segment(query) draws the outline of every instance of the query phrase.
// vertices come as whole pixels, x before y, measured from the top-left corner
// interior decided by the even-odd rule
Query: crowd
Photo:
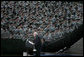
[[[2,33],[8,31],[10,34],[10,38],[20,39],[24,39],[23,40],[28,38],[32,39],[32,35],[34,34],[32,34],[35,30],[36,32],[37,30],[40,35],[41,36],[47,40],[48,39],[55,39],[60,38],[65,34],[63,33],[68,33],[73,31],[76,28],[82,24],[83,24],[83,3],[79,2],[71,1],[73,2],[68,1],[70,2],[66,1],[1,1],[1,31]]]

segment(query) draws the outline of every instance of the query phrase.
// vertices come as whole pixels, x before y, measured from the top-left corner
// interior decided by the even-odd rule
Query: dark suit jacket
[[[37,35],[35,39],[34,40],[36,50],[37,49],[41,48],[41,38],[38,36]]]

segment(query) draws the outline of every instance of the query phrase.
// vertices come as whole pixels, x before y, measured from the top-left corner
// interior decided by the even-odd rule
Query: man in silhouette
[[[41,42],[41,38],[39,37],[37,32],[34,32],[33,37],[34,35],[34,40],[36,52],[36,56],[40,56],[41,47],[42,43]]]

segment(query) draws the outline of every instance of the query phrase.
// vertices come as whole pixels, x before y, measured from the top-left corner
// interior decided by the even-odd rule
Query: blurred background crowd
[[[44,38],[46,40],[50,39],[54,39],[54,40],[58,38],[60,38],[66,33],[72,32],[75,29],[82,24],[83,24],[83,4],[82,2],[78,2],[72,1],[74,2],[66,1],[1,1],[1,34],[3,34],[7,32],[7,34],[10,34],[9,38],[22,39],[24,40],[28,38],[33,39],[33,32],[36,31],[40,34],[40,37]]]

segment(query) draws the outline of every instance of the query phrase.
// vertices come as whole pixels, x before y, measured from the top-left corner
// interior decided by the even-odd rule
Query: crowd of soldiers
[[[1,31],[2,33],[7,32],[10,34],[10,38],[20,39],[24,39],[23,40],[28,38],[32,39],[32,33],[36,30],[40,35],[41,36],[45,39],[47,40],[48,39],[55,39],[60,38],[65,34],[63,33],[68,33],[73,31],[76,28],[82,24],[83,24],[83,3],[82,3],[78,1],[79,2],[71,1],[72,2],[68,1],[2,1],[1,4]]]

